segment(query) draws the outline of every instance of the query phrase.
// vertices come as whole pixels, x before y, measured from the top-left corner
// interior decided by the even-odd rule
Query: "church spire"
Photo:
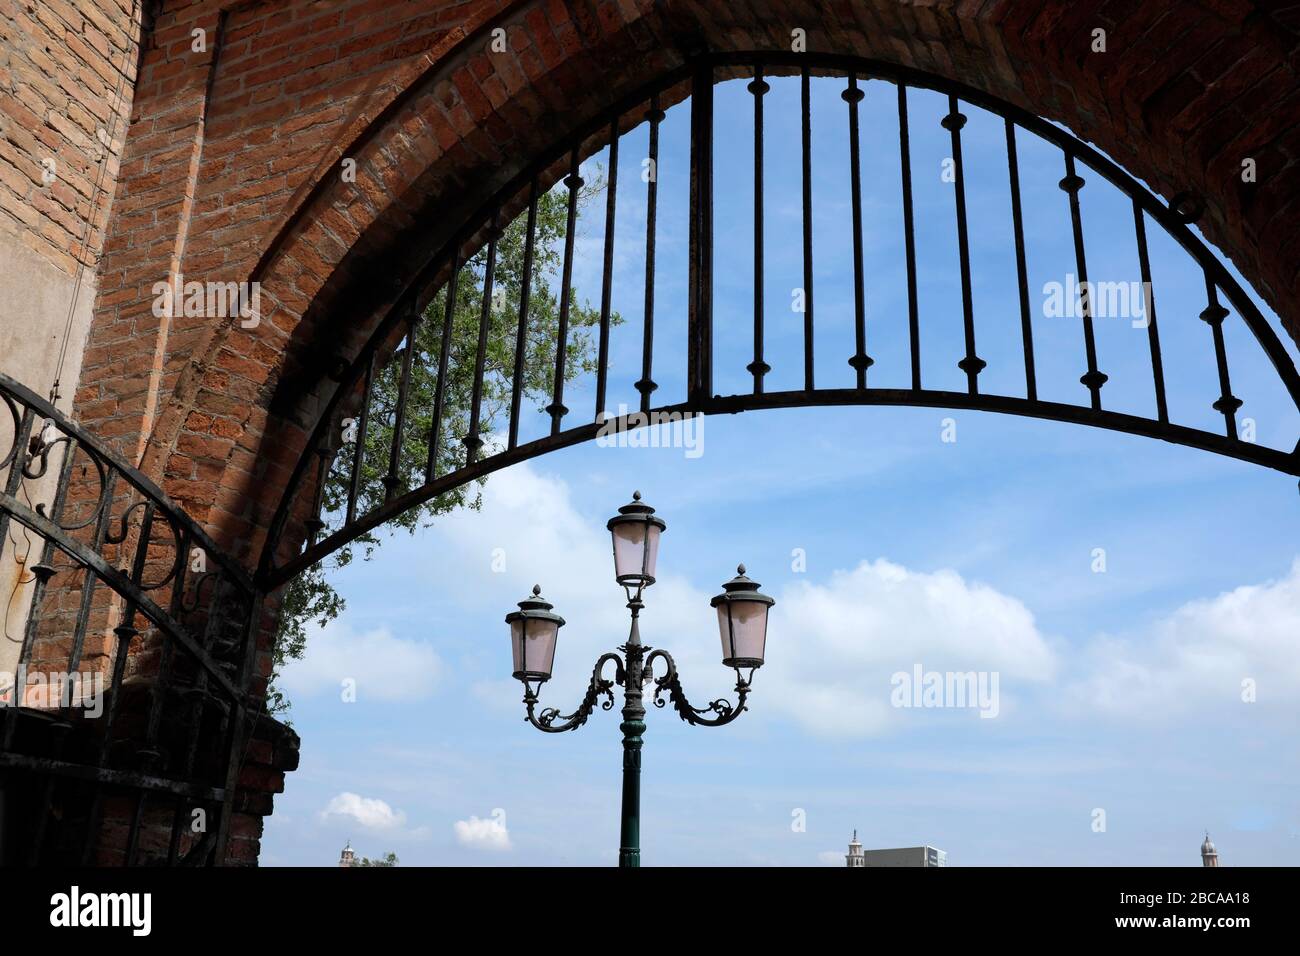
[[[865,858],[863,848],[857,837],[856,827],[853,832],[853,836],[846,855],[846,865],[850,868],[856,868],[865,867]]]
[[[1220,867],[1218,852],[1210,838],[1209,834],[1207,829],[1204,841],[1201,847],[1201,856],[1204,867]]]

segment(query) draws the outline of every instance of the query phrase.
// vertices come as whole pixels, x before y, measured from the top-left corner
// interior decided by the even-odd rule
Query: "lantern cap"
[[[518,602],[521,609],[533,609],[550,610],[554,606],[546,600],[541,594],[541,589],[539,584],[535,584],[532,589],[531,594],[522,601]]]
[[[758,591],[760,584],[746,576],[744,564],[740,564],[737,568],[737,576],[722,585],[725,592],[711,599],[710,606],[715,607],[725,602],[736,601],[751,601],[763,603],[770,607],[775,604],[775,599]]]
[[[506,617],[506,623],[523,618],[554,620],[559,626],[565,623],[563,618],[559,615],[552,613],[553,605],[541,595],[540,585],[534,585],[531,594],[523,600],[518,602],[519,610],[509,613]]]
[[[632,521],[639,521],[657,525],[661,531],[666,530],[666,522],[655,515],[655,509],[642,501],[640,492],[636,489],[633,493],[632,501],[618,509],[619,514],[607,521],[607,529],[612,531],[616,525]]]

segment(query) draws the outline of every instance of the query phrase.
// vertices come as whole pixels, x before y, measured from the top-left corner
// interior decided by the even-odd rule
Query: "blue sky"
[[[644,865],[837,865],[853,828],[868,847],[932,844],[948,851],[949,865],[1195,865],[1203,829],[1211,830],[1225,865],[1292,864],[1300,852],[1295,702],[1300,691],[1300,507],[1294,478],[1179,446],[1071,425],[942,409],[825,408],[760,412],[706,419],[698,458],[679,448],[574,447],[490,476],[479,513],[454,514],[412,537],[402,534],[334,579],[349,607],[284,675],[303,755],[265,828],[264,864],[333,864],[346,838],[363,855],[395,850],[407,865],[609,864],[616,861],[620,754],[617,714],[599,712],[577,734],[541,735],[524,723],[503,617],[536,581],[568,621],[542,703],[572,710],[597,655],[625,640],[627,615],[612,577],[605,521],[638,487],[669,523],[643,621],[643,640],[672,650],[696,703],[730,691],[708,600],[742,560],[777,602],[748,714],[724,729],[689,728],[668,711],[650,713],[643,764]],[[1002,121],[966,105],[965,154],[982,390],[1024,394]],[[748,392],[752,312],[752,98],[734,80],[716,88],[715,392]],[[903,387],[909,376],[894,87],[872,81],[861,110],[870,383]],[[925,385],[963,389],[960,291],[951,186],[940,175],[949,150],[944,97],[910,93]],[[839,80],[813,80],[815,276],[818,385],[852,386],[853,310],[846,111]],[[1075,271],[1060,153],[1022,132],[1019,140],[1040,397],[1083,404],[1084,349],[1078,321],[1042,315],[1043,286]],[[766,106],[768,390],[800,386],[803,316],[791,311],[791,290],[801,284],[798,80],[774,78]],[[1215,430],[1218,389],[1200,274],[1173,242],[1147,224],[1172,419]],[[656,401],[679,401],[684,385],[688,106],[671,109],[661,129],[655,367]],[[626,319],[611,341],[610,409],[637,401],[644,259],[644,124],[621,142],[614,305]],[[1300,418],[1236,316],[1225,327],[1234,387],[1263,444],[1292,449]],[[1123,196],[1085,168],[1082,201],[1091,280],[1138,279],[1131,209]],[[1111,318],[1096,324],[1106,407],[1154,415],[1145,331]],[[999,712],[891,707],[892,674],[922,669],[998,674]],[[604,203],[594,202],[580,218],[575,285],[598,303]],[[594,411],[594,382],[580,379],[565,392],[576,419]],[[544,432],[541,414],[526,419],[522,441]],[[344,703],[340,682],[351,679],[358,699]]]

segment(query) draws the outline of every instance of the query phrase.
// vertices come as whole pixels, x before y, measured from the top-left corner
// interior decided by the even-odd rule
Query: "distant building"
[[[864,850],[857,838],[855,830],[846,855],[846,865],[850,868],[881,867],[946,867],[946,851],[927,845],[913,847],[869,850]]]
[[[857,839],[856,830],[855,828],[852,840],[849,846],[849,851],[846,856],[847,866],[851,868],[866,866],[864,852],[861,844]]]
[[[864,850],[855,830],[846,855],[846,865],[850,868],[881,867],[946,867],[946,852],[930,846],[871,850]],[[1201,847],[1201,859],[1204,867],[1220,867],[1219,854],[1207,831]]]
[[[1204,867],[1220,867],[1219,857],[1217,850],[1211,840],[1207,830],[1201,849],[1201,854],[1202,862]]]
[[[355,867],[357,864],[355,860],[354,852],[350,846],[350,839],[342,850],[338,867]]]

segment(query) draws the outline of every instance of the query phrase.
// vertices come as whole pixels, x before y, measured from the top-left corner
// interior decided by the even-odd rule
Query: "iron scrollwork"
[[[99,673],[85,650],[105,611],[119,642],[109,666],[103,669],[105,709],[94,741],[64,742],[62,734],[81,732],[67,720],[71,699],[22,694],[15,681],[14,706],[0,712],[0,768],[45,776],[45,804],[38,816],[48,819],[61,805],[59,778],[77,781],[90,810],[83,815],[81,849],[76,852],[36,829],[24,852],[31,863],[77,857],[85,866],[101,846],[100,807],[110,795],[133,794],[138,809],[145,799],[176,804],[169,847],[149,847],[139,836],[145,817],[137,811],[126,833],[126,864],[225,862],[230,837],[236,787],[259,702],[250,696],[252,650],[262,598],[240,562],[220,550],[205,531],[151,481],[44,398],[0,372],[0,506],[0,542],[16,527],[24,530],[33,560],[20,583],[30,585],[18,650],[19,674],[26,668]],[[186,846],[187,807],[205,806],[217,813],[217,822],[192,849]],[[129,697],[122,692],[131,665],[133,677],[150,681],[149,693]],[[23,728],[51,724],[61,736],[40,737]],[[132,663],[125,647],[145,630],[138,657]],[[81,574],[53,584],[56,575],[66,570]],[[80,590],[78,601],[58,600]],[[206,622],[190,619],[201,610]]]
[[[733,721],[747,709],[746,702],[751,684],[737,671],[737,701],[735,705],[723,698],[713,700],[704,708],[694,707],[686,697],[680,681],[675,663],[670,653],[662,649],[655,649],[646,659],[645,678],[648,683],[652,678],[652,667],[655,659],[662,657],[666,663],[667,671],[663,676],[652,679],[655,685],[654,704],[657,708],[663,708],[667,702],[661,696],[666,692],[680,718],[689,724],[699,726],[722,726]],[[714,717],[706,717],[710,713]]]
[[[626,674],[622,662],[617,654],[611,652],[605,654],[597,661],[585,696],[578,708],[571,714],[561,715],[558,708],[545,708],[535,715],[535,708],[539,701],[538,693],[526,684],[524,702],[527,708],[526,720],[542,732],[559,733],[576,729],[584,724],[594,711],[601,696],[606,698],[600,705],[602,710],[611,710],[615,705],[613,688],[623,683]],[[615,675],[613,680],[604,678],[602,674],[605,664],[611,661],[615,664]]]

